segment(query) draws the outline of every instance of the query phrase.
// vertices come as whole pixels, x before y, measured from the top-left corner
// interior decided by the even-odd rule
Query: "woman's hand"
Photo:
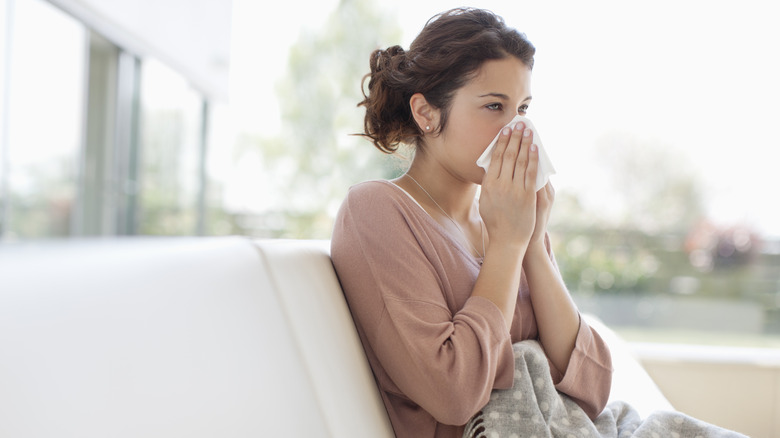
[[[532,148],[532,137],[530,130],[526,130],[523,123],[517,123],[513,129],[506,128],[502,130],[491,157],[491,163],[483,179],[479,205],[480,214],[485,224],[489,238],[489,244],[472,295],[485,298],[491,301],[501,310],[507,329],[511,329],[517,302],[517,295],[521,279],[523,260],[527,254],[528,246],[535,229],[537,217],[537,195],[534,189],[538,165],[538,152]]]
[[[492,247],[493,243],[515,245],[519,249],[524,250],[536,235],[537,221],[543,219],[541,234],[543,237],[552,197],[546,195],[539,197],[534,189],[538,166],[538,150],[531,145],[533,137],[530,129],[525,129],[524,123],[517,123],[513,129],[503,128],[492,154],[491,163],[483,179],[480,200],[480,213],[485,223]],[[538,206],[543,206],[542,211],[538,211]]]

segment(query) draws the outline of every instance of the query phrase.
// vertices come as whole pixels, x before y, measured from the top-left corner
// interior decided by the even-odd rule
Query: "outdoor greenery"
[[[283,120],[282,135],[278,138],[241,138],[239,146],[240,153],[252,153],[260,149],[263,165],[262,171],[269,175],[267,186],[259,187],[272,199],[265,212],[251,221],[243,219],[246,233],[269,237],[329,238],[332,227],[332,218],[349,186],[362,180],[392,177],[399,172],[400,163],[378,151],[372,144],[355,134],[361,132],[363,111],[356,104],[362,100],[361,79],[369,70],[369,55],[372,51],[400,38],[400,31],[393,16],[383,13],[372,0],[342,0],[320,30],[303,33],[291,48],[286,77],[277,85]]]

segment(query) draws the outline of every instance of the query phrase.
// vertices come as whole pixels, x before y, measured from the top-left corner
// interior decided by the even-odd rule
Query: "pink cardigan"
[[[512,387],[514,364],[511,343],[538,337],[538,331],[526,281],[522,279],[511,331],[507,331],[500,310],[489,300],[470,296],[480,267],[473,255],[434,220],[403,189],[388,181],[369,181],[352,187],[338,214],[331,243],[332,259],[397,437],[461,437],[465,423],[487,403],[492,389]],[[574,351],[563,375],[550,366],[557,390],[570,395],[593,419],[601,412],[609,396],[612,370],[608,347],[596,332],[581,320]]]

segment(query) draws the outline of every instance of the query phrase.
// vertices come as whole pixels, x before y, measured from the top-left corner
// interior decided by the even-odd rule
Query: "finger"
[[[554,200],[555,192],[554,188],[549,180],[538,192],[538,196],[542,199],[545,204],[552,204]]]
[[[521,148],[522,135],[525,125],[521,122],[519,122],[514,125],[510,139],[502,158],[502,174],[506,174],[509,178],[514,178],[516,174],[516,165],[518,160],[521,156],[520,152]]]
[[[527,148],[528,152],[528,163],[527,168],[525,174],[525,187],[529,190],[535,190],[536,181],[538,170],[538,148],[536,144],[532,144]]]
[[[551,203],[553,203],[555,198],[555,190],[551,182],[548,181],[548,182],[545,187],[550,204]]]
[[[501,171],[502,158],[508,144],[511,133],[511,129],[505,126],[500,132],[497,142],[491,154],[491,162],[485,177],[489,177],[496,180],[500,175]]]
[[[516,161],[514,170],[515,180],[519,185],[525,185],[525,176],[527,172],[527,168],[529,163],[529,151],[533,137],[531,129],[525,129],[522,133],[522,141],[520,147],[519,154]]]

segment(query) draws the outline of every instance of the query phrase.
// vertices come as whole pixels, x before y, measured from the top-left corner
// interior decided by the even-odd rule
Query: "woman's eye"
[[[501,110],[502,108],[502,104],[500,103],[494,103],[486,105],[486,108],[490,110]]]
[[[518,114],[524,115],[523,114],[527,113],[529,106],[530,105],[521,105],[518,109]]]

